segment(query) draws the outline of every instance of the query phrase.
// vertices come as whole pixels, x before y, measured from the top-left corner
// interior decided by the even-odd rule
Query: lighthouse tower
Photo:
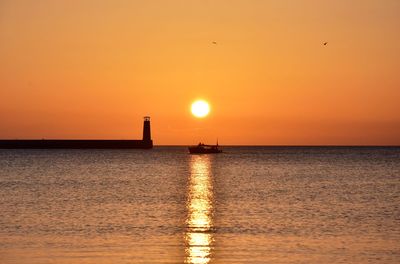
[[[152,145],[151,135],[150,122],[150,118],[149,116],[145,116],[144,118],[143,133],[143,143]]]

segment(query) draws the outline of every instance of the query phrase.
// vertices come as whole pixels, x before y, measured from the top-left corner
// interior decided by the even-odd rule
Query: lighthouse
[[[150,121],[150,117],[149,116],[145,116],[144,118],[143,131],[143,136],[142,141],[143,139],[143,143],[152,147],[153,143],[151,137]]]

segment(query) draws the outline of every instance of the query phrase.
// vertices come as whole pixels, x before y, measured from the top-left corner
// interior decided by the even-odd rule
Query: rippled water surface
[[[225,147],[225,153],[214,155],[189,155],[184,147],[157,147],[152,150],[0,150],[0,263],[181,263],[400,263],[400,148],[353,148]]]

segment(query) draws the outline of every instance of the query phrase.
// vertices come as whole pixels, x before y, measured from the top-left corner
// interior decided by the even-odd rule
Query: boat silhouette
[[[218,141],[216,145],[209,145],[201,143],[195,146],[192,146],[188,147],[190,154],[208,154],[217,153],[221,153],[222,151],[220,148],[219,150]]]

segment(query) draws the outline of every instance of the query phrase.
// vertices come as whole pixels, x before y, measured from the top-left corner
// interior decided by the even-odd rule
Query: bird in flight
[[[329,42],[324,42],[323,44],[325,47],[328,43]]]
[[[211,43],[216,45],[217,43],[218,42],[214,41]]]

